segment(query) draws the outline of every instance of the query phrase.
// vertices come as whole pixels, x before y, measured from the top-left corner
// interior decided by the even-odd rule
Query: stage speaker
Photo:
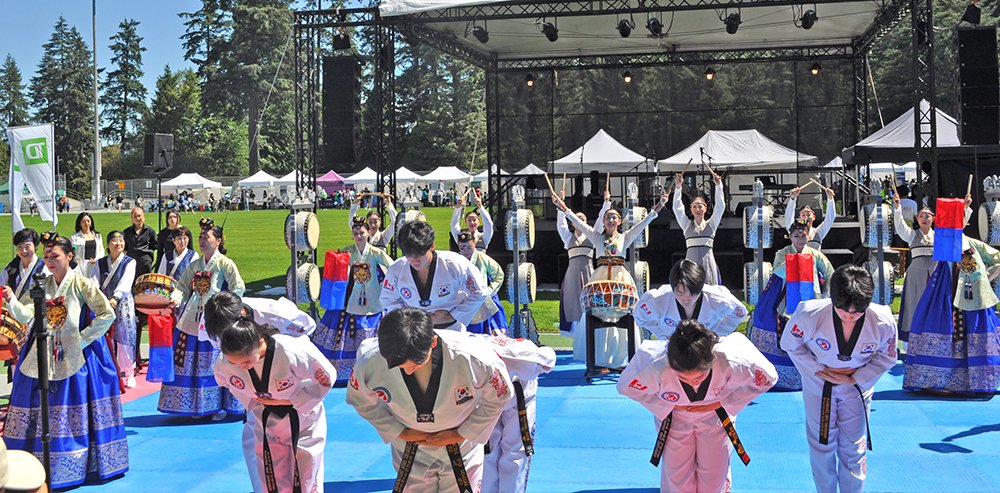
[[[152,167],[154,173],[159,174],[165,173],[173,167],[173,134],[149,133],[145,135],[144,156],[143,165],[146,167]]]
[[[994,145],[1000,143],[1000,72],[998,68],[996,27],[963,27],[958,29],[960,100],[960,139],[962,145]]]
[[[325,159],[327,164],[342,163],[353,163],[356,159],[357,149],[360,139],[360,119],[359,102],[361,67],[359,61],[353,56],[323,58],[322,112]]]

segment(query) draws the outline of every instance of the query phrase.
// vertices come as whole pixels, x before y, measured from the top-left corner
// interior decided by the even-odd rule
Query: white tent
[[[584,173],[594,170],[602,172],[626,172],[634,170],[637,165],[646,161],[645,157],[627,148],[601,129],[582,146],[571,153],[552,162],[554,174],[569,173]]]
[[[421,176],[405,167],[400,167],[395,173],[396,183],[415,183],[423,179]]]
[[[916,177],[916,163],[912,161],[910,162],[901,164],[887,163],[874,163],[868,164],[869,172],[873,174],[886,174],[894,172],[904,172],[907,177]],[[822,167],[824,168],[839,169],[843,167],[843,162],[841,157],[836,157]]]
[[[276,178],[270,175],[263,170],[261,170],[253,175],[238,182],[240,187],[249,188],[256,188],[269,187],[275,184]]]
[[[532,163],[531,163],[519,171],[514,174],[521,176],[540,176],[546,173],[540,168]]]
[[[659,171],[681,171],[690,163],[694,165],[700,164],[704,153],[706,161],[710,155],[713,167],[753,168],[763,170],[794,170],[797,165],[815,166],[819,163],[816,156],[801,153],[778,144],[754,129],[726,131],[711,130],[687,148],[676,154],[659,162]]]
[[[294,170],[279,178],[274,178],[274,185],[278,186],[295,185],[297,182],[297,171]]]
[[[365,167],[364,169],[344,179],[344,185],[374,184],[377,179],[377,175],[375,171],[369,167]]]
[[[915,109],[911,109],[882,128],[843,152],[845,159],[855,164],[861,164],[873,162],[897,161],[907,161],[912,158],[915,137],[914,133],[916,113]],[[936,107],[937,143],[938,148],[961,146],[956,119]],[[920,104],[921,111],[926,112],[929,108],[929,103],[923,99]]]
[[[465,172],[454,166],[442,166],[421,177],[421,181],[430,182],[441,182],[454,183],[458,182],[469,181],[472,176]]]
[[[485,170],[473,176],[473,181],[480,181],[480,182],[488,180],[488,170]],[[500,172],[501,176],[509,176],[509,173],[501,169]]]
[[[181,173],[180,175],[162,183],[161,186],[164,190],[170,189],[175,190],[192,189],[192,190],[208,188],[222,188],[222,183],[207,179],[196,173]]]

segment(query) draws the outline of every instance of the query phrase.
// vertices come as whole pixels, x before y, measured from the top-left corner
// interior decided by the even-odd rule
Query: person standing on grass
[[[96,266],[97,260],[105,255],[103,240],[100,234],[96,229],[93,217],[89,212],[81,212],[77,217],[75,227],[75,233],[70,237],[75,249],[75,256],[78,260],[77,267],[83,277],[91,277]]]
[[[165,255],[175,246],[172,240],[172,232],[181,227],[181,215],[176,209],[170,209],[166,215],[166,227],[160,230],[156,237],[157,245],[157,256],[155,264],[153,265],[152,272],[159,272]],[[188,238],[189,245],[194,245],[194,239],[190,231],[186,229]]]

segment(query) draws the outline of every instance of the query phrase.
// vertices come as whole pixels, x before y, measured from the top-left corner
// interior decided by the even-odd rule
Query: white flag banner
[[[13,228],[15,232],[24,227],[20,217],[20,206],[23,188],[26,184],[37,205],[41,219],[53,222],[53,226],[57,225],[56,206],[53,177],[55,154],[53,124],[44,124],[31,126],[11,127],[6,130],[11,156],[9,179],[9,191],[11,195],[11,205],[13,220]]]

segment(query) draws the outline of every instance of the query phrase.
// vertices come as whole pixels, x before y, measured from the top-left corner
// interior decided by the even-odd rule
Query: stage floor
[[[582,364],[572,363],[570,353],[560,352],[557,369],[541,378],[537,403],[538,421],[535,454],[531,467],[529,491],[543,493],[580,492],[654,493],[658,491],[659,471],[648,462],[656,434],[650,412],[616,393],[614,379],[584,384]],[[902,392],[902,365],[897,365],[877,383],[871,418],[874,450],[868,453],[867,492],[1000,492],[1000,397],[954,399]],[[130,451],[130,470],[124,477],[104,484],[80,487],[79,492],[179,492],[234,493],[251,491],[240,447],[241,421],[215,422],[163,415],[156,411],[157,393],[128,402],[124,407]],[[810,474],[801,395],[797,393],[767,393],[742,412],[736,425],[752,460],[748,468],[734,458],[732,468],[733,492],[814,492]],[[394,478],[389,449],[345,401],[345,388],[334,389],[326,400],[329,433],[325,459],[325,492],[350,493],[391,491]]]

